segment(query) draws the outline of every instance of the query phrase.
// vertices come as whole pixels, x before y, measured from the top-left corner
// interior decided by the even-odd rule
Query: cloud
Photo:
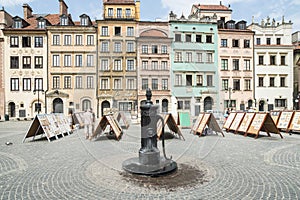
[[[0,0],[0,5],[6,7],[11,7],[15,6],[22,5],[25,3],[29,3],[34,1],[36,0]]]

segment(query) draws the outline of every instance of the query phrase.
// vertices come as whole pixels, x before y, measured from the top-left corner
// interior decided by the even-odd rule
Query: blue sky
[[[233,9],[232,18],[237,21],[246,20],[249,25],[252,21],[252,16],[254,16],[254,22],[259,23],[262,19],[266,19],[268,15],[271,19],[275,18],[276,22],[281,22],[282,16],[284,16],[286,22],[291,20],[293,24],[293,32],[300,31],[300,11],[299,13],[300,4],[300,0],[223,0],[222,4],[227,6],[230,4],[232,11]],[[220,0],[141,0],[141,19],[152,21],[158,18],[163,20],[167,20],[167,16],[172,9],[177,15],[181,15],[182,13],[187,16],[188,15],[193,4],[220,4]],[[10,13],[13,17],[17,15],[23,18],[23,9],[22,7],[23,3],[28,3],[32,8],[34,13],[42,14],[51,13],[59,13],[59,5],[58,0],[0,0],[0,6],[4,6],[6,11]],[[81,0],[65,0],[69,8],[69,13],[71,13],[73,20],[79,20],[79,16],[84,13],[88,14],[93,19],[102,19],[102,0],[89,0],[85,1]]]

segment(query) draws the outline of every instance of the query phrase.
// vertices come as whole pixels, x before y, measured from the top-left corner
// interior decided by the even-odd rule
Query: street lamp
[[[34,89],[33,92],[35,96],[36,92],[38,96],[38,100],[36,101],[38,101],[37,105],[37,109],[38,113],[39,114],[41,110],[41,106],[39,97],[39,93],[42,92],[43,95],[44,90],[42,89]]]

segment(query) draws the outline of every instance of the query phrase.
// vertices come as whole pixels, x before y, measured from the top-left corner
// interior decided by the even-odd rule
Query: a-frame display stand
[[[173,114],[164,114],[166,115],[162,115],[162,117],[164,121],[164,127],[168,126],[168,127],[172,133],[175,133],[179,135],[179,137],[182,137],[184,141],[185,140],[181,132],[181,131],[177,125],[173,116],[171,115]],[[157,129],[157,137],[160,138],[162,134],[162,129],[163,127],[161,121],[159,121]]]
[[[217,133],[219,132],[220,133],[225,137],[222,130],[218,124],[213,114],[211,113],[202,113],[197,117],[200,119],[201,117],[201,120],[199,120],[197,118],[196,122],[192,128],[193,129],[197,130],[195,131],[191,130],[196,134],[199,134],[200,137],[206,129],[207,128],[208,128],[213,131]],[[202,117],[200,116],[201,114],[202,116]]]
[[[292,120],[288,129],[288,131],[299,132],[300,130],[300,111],[295,111],[293,116]]]
[[[236,112],[231,112],[227,118],[223,126],[224,129],[228,132],[230,127],[233,122],[235,117],[236,117]]]
[[[289,132],[289,128],[291,124],[293,116],[294,116],[294,111],[282,111],[278,120],[277,127],[280,131],[284,131],[288,133]]]
[[[109,132],[114,134],[116,139],[119,140],[120,140],[123,133],[122,129],[118,123],[113,116],[114,115],[106,115],[102,117],[97,127],[92,136],[93,139],[99,135],[100,135],[104,132],[108,125],[110,126],[110,130]]]
[[[234,131],[234,133],[237,133],[237,131],[240,125],[241,124],[245,114],[244,112],[237,112],[233,121],[230,126],[228,130],[230,131]]]
[[[118,121],[120,126],[121,124],[122,128],[127,129],[129,128],[129,123],[124,113],[125,112],[117,112],[116,115],[115,120],[116,118],[117,123]],[[121,122],[123,123],[120,123]]]

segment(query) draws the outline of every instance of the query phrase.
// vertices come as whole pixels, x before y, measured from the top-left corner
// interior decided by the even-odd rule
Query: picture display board
[[[282,111],[278,120],[277,127],[278,129],[283,130],[288,130],[289,127],[292,120],[292,119],[294,112],[295,111]]]
[[[160,119],[158,125],[157,130],[157,134],[158,138],[160,138],[162,134],[162,129],[164,125],[165,128],[167,124],[168,128],[173,132],[171,133],[175,133],[179,135],[179,137],[182,137],[184,141],[184,138],[181,132],[181,131],[177,125],[175,120],[173,116],[171,115],[173,114],[165,114],[167,115],[162,115],[162,117],[164,120],[164,124],[163,126]]]
[[[72,131],[69,125],[67,118],[62,114],[57,114],[51,113],[53,114],[42,114],[36,115],[36,116],[30,126],[30,127],[23,140],[23,142],[27,139],[25,138],[33,137],[33,141],[35,138],[35,136],[39,135],[43,136],[44,134],[49,142],[52,141],[49,139],[54,138],[58,139],[58,135],[64,136],[65,133],[70,134]]]
[[[252,134],[256,135],[255,137],[256,139],[259,135],[260,131],[265,131],[270,137],[270,133],[272,133],[279,134],[281,138],[283,138],[275,124],[269,113],[255,113],[255,115],[245,135],[245,136],[248,134]]]
[[[236,115],[233,121],[230,126],[229,130],[234,130],[234,131],[238,130],[239,127],[242,121],[245,114],[244,112],[239,112],[237,113],[236,114]]]
[[[294,131],[300,131],[300,111],[295,111],[293,116],[292,120],[288,129]]]
[[[124,125],[123,128],[128,129],[129,125],[129,122],[126,117],[124,113],[125,112],[119,112],[116,114],[116,118],[115,118],[120,124],[121,126],[121,123],[120,123],[122,119],[122,124]]]
[[[178,119],[179,124],[181,127],[182,128],[190,128],[191,126],[190,117],[190,113],[188,112],[180,112],[178,113],[179,121]]]
[[[237,130],[237,132],[241,132],[246,133],[255,115],[255,113],[251,112],[249,113],[245,113],[245,114],[239,127]]]
[[[84,127],[84,112],[78,112],[73,114],[74,124],[79,124],[80,129],[81,128]]]
[[[111,131],[115,134],[115,138],[118,140],[120,140],[123,132],[122,129],[119,124],[113,116],[114,115],[106,115],[102,117],[97,127],[92,136],[92,138],[97,137],[95,136],[102,134],[100,133],[104,132],[108,125],[110,126],[110,131]]]
[[[202,113],[200,113],[197,118],[191,129],[191,131],[195,134],[196,134],[198,127],[202,119],[204,114]]]
[[[203,116],[200,122],[199,123],[198,127],[196,131],[196,135],[198,132],[200,137],[203,133],[206,127],[210,128],[212,131],[219,132],[224,136],[222,129],[219,126],[213,114],[211,113],[203,113]]]
[[[228,131],[236,115],[236,112],[231,112],[228,117],[223,126],[223,128],[224,128]]]
[[[271,111],[270,113],[273,120],[276,125],[277,125],[279,117],[280,117],[281,111]]]

